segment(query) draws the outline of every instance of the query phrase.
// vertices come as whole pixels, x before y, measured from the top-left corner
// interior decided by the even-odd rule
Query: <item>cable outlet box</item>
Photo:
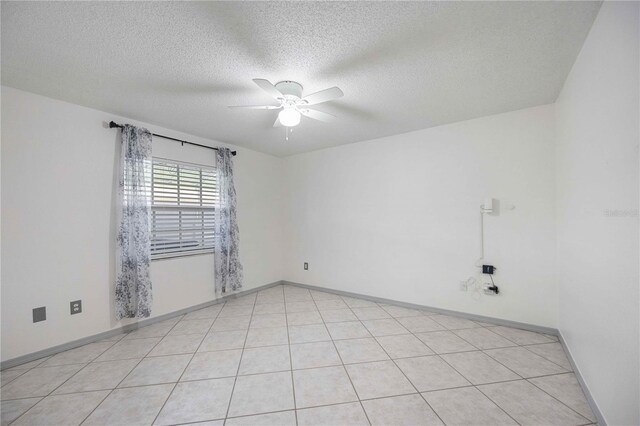
[[[482,273],[491,275],[494,274],[495,269],[493,265],[482,265]]]

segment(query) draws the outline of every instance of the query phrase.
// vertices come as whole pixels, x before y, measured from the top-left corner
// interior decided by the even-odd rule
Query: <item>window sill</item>
[[[186,252],[170,253],[154,255],[151,255],[151,261],[156,261],[160,260],[173,259],[183,257],[212,254],[215,252],[212,248],[207,250],[201,250]]]

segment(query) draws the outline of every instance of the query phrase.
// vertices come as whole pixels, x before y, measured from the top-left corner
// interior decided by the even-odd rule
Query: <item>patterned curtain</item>
[[[217,176],[220,193],[220,197],[215,210],[215,252],[214,256],[215,270],[215,289],[217,294],[222,294],[231,291],[239,290],[242,286],[243,270],[239,260],[239,230],[236,217],[237,209],[236,193],[233,178],[233,157],[231,151],[226,148],[217,148]]]
[[[116,270],[117,276],[115,295],[115,307],[117,319],[150,316],[152,303],[152,291],[149,271],[150,259],[151,168],[152,152],[151,144],[152,135],[145,129],[125,124],[122,130],[122,143],[119,182],[118,206],[117,210],[119,227],[117,234]]]

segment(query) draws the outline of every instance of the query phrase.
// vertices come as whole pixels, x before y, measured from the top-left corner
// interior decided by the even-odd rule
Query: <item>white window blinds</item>
[[[151,254],[152,258],[159,258],[186,255],[213,251],[214,235],[214,206],[218,198],[217,178],[215,168],[178,162],[164,159],[154,158],[152,172],[152,225]]]

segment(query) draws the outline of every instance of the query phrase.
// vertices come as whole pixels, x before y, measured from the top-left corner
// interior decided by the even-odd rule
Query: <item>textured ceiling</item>
[[[2,2],[1,36],[2,84],[201,136],[281,156],[385,136],[501,112],[554,102],[601,4],[599,2],[119,2]],[[301,82],[307,94],[336,85],[344,91],[345,98],[316,107],[339,117],[332,125],[304,118],[286,142],[283,128],[272,129],[277,111],[229,110],[226,105],[269,103],[270,99],[250,79],[265,78],[275,82],[286,79]]]

